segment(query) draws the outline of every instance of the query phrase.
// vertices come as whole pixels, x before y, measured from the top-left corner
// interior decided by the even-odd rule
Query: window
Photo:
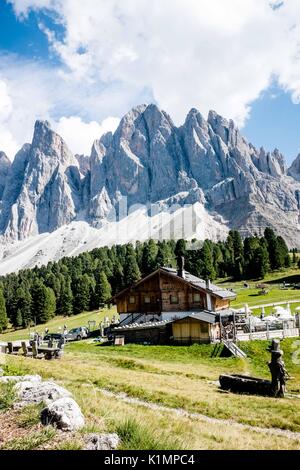
[[[151,298],[148,296],[147,295],[144,299],[144,303],[146,304],[150,304],[151,302]]]
[[[194,294],[194,303],[200,303],[201,301],[201,296],[198,292],[197,294]]]
[[[129,299],[129,303],[131,304],[135,304],[135,297],[134,296],[130,296]]]
[[[171,295],[170,300],[171,304],[178,304],[179,302],[178,296],[176,295]]]

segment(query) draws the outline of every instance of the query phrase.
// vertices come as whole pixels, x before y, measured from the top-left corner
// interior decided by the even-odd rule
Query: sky
[[[138,104],[154,102],[169,113],[177,125],[182,124],[190,108],[197,108],[205,117],[211,108],[227,118],[235,121],[247,139],[257,146],[264,146],[266,150],[280,149],[290,164],[300,151],[300,0],[151,0],[84,0],[0,0],[0,147],[11,159],[24,143],[31,141],[35,119],[47,119],[75,153],[89,154],[93,141],[109,130],[114,131],[123,115]]]

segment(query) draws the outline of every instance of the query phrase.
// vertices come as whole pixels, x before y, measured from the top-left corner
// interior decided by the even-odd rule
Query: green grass
[[[124,347],[103,347],[88,341],[68,345],[61,361],[34,361],[25,357],[8,356],[8,363],[20,369],[29,367],[31,373],[39,374],[45,379],[51,378],[72,392],[86,419],[86,431],[91,432],[119,432],[122,436],[122,449],[162,449],[166,448],[211,449],[280,449],[300,448],[300,444],[282,437],[270,436],[266,439],[262,439],[262,435],[235,427],[234,422],[253,426],[284,429],[300,432],[300,400],[296,397],[279,400],[256,396],[247,396],[221,393],[217,386],[219,375],[226,373],[245,373],[262,377],[269,377],[268,364],[271,355],[266,351],[269,342],[242,343],[248,355],[247,359],[225,358],[211,358],[212,345],[197,345],[189,347],[128,345]],[[209,424],[172,413],[147,409],[137,403],[125,403],[117,397],[109,397],[103,394],[102,390],[109,390],[117,394],[124,393],[130,398],[136,398],[144,402],[172,408],[180,408],[192,413],[198,412],[212,418],[231,420],[229,424]],[[292,360],[296,340],[287,339],[282,342],[287,369],[294,378],[288,385],[289,392],[295,395],[300,388],[300,369]],[[80,446],[81,439],[74,436],[74,447]],[[61,444],[73,449],[72,438],[70,442]]]
[[[134,419],[127,419],[116,426],[116,431],[121,439],[121,450],[139,450],[141,449],[146,450],[181,450],[179,442],[171,439],[163,432],[159,432],[156,430],[140,424]]]
[[[244,285],[244,281],[233,282],[229,279],[225,280],[219,280],[217,283],[223,287],[233,289],[237,294],[237,298],[230,304],[234,308],[242,308],[247,303],[250,307],[257,306],[261,306],[267,304],[272,304],[280,302],[284,305],[289,301],[299,300],[299,302],[291,305],[291,311],[295,313],[295,309],[300,306],[300,294],[300,290],[288,289],[286,290],[280,289],[284,281],[288,284],[300,283],[300,269],[291,268],[285,270],[269,273],[264,280],[254,280],[246,281],[250,288],[245,290]],[[259,293],[260,289],[255,286],[260,283],[268,284],[268,289],[269,291],[267,295],[260,295]],[[272,307],[268,307],[265,313],[270,314],[272,310]],[[255,314],[261,314],[261,308],[252,312]]]
[[[0,383],[0,412],[3,412],[11,408],[15,400],[14,384],[10,383],[4,384]]]
[[[23,408],[20,411],[17,418],[17,423],[20,427],[25,428],[30,428],[40,423],[40,418],[42,409],[44,408],[44,404],[40,404],[36,405],[30,405]]]
[[[56,431],[52,427],[48,427],[37,431],[29,433],[25,436],[20,437],[12,439],[5,444],[0,450],[12,450],[16,451],[23,450],[34,450],[52,440],[56,436]]]
[[[96,321],[96,328],[99,328],[99,323],[107,316],[111,318],[116,312],[115,308],[92,312],[86,312],[75,316],[67,317],[58,316],[53,319],[46,324],[35,327],[31,327],[31,332],[37,331],[40,334],[44,334],[46,328],[48,328],[50,332],[55,333],[62,331],[64,325],[66,325],[69,330],[76,327],[83,326],[88,326],[88,321]],[[10,330],[0,335],[0,341],[13,341],[18,340],[25,339],[29,338],[29,329],[21,329],[19,330]]]

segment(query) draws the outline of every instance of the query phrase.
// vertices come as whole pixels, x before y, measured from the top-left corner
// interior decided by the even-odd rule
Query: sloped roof
[[[236,298],[236,293],[233,292],[227,289],[221,288],[218,286],[211,283],[210,286],[210,291],[214,294],[221,298],[225,299],[229,299]],[[202,289],[207,290],[206,283],[206,281],[193,275],[186,271],[185,272],[185,280],[196,287],[198,287]],[[159,268],[163,271],[165,271],[181,279],[176,269],[164,267],[163,268]]]
[[[193,319],[194,319],[205,322],[205,323],[214,324],[216,323],[217,315],[214,313],[207,311],[200,311],[202,312],[193,313],[186,316],[182,318],[179,318],[175,320],[173,320],[173,323],[177,322],[182,321],[188,318]]]
[[[154,321],[142,323],[139,324],[135,323],[118,327],[116,326],[111,330],[115,333],[121,333],[125,331],[132,330],[137,330],[150,329],[162,327],[168,324],[173,323],[173,320],[166,320],[162,321]]]
[[[175,277],[180,280],[189,284],[196,288],[209,292],[218,297],[222,299],[236,299],[236,293],[231,291],[227,289],[221,288],[218,286],[210,283],[210,290],[208,290],[206,285],[206,281],[195,276],[186,271],[184,277],[180,277],[176,269],[165,267],[161,267],[152,273],[147,276],[143,278],[133,285],[116,294],[112,299],[113,300],[117,298],[126,292],[144,282],[150,278],[154,275],[159,272],[163,272]]]

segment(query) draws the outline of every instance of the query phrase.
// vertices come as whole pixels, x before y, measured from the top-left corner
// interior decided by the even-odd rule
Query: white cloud
[[[14,155],[18,149],[18,145],[13,136],[11,132],[6,127],[9,120],[12,114],[13,109],[12,102],[6,82],[0,79],[0,149],[8,155]]]
[[[37,9],[47,6],[57,14],[66,29],[63,41],[50,34],[53,50],[58,54],[74,79],[106,84],[117,83],[123,84],[124,93],[120,108],[126,100],[126,87],[135,89],[137,94],[145,87],[151,90],[156,101],[180,123],[189,109],[196,106],[205,113],[212,108],[242,124],[249,113],[249,105],[269,84],[273,76],[277,76],[282,86],[292,92],[295,100],[299,100],[300,94],[298,43],[300,39],[299,27],[294,24],[300,13],[300,1],[290,0],[278,8],[279,1],[265,0],[154,0],[149,4],[148,0],[85,0],[84,7],[76,0],[13,0],[17,12],[25,14],[30,8]]]
[[[100,124],[94,121],[86,123],[79,117],[73,116],[69,118],[63,117],[54,126],[57,133],[62,136],[65,141],[73,153],[88,155],[90,155],[91,149],[91,145],[93,141],[100,138],[105,133],[110,131],[114,132],[119,124],[120,119],[111,117],[106,119]]]
[[[72,147],[78,144],[77,152],[88,146],[88,140],[94,136],[100,127],[100,123],[106,116],[121,116],[134,105],[154,100],[174,118],[176,123],[180,124],[191,107],[196,107],[205,114],[211,108],[243,125],[251,109],[251,104],[269,85],[275,77],[284,89],[290,91],[295,102],[300,102],[300,30],[297,22],[300,17],[300,0],[285,1],[282,6],[278,0],[165,0],[126,0],[84,0],[84,6],[77,0],[12,0],[17,15],[24,16],[31,10],[51,9],[65,29],[65,37],[56,37],[55,30],[49,31],[45,25],[40,26],[47,36],[53,50],[64,64],[60,69],[50,71],[42,64],[11,64],[6,69],[0,64],[0,74],[4,74],[10,87],[14,114],[6,128],[19,143],[29,132],[35,118],[40,117],[56,121],[69,140]],[[72,133],[71,124],[77,132]],[[89,137],[83,137],[85,131]]]

